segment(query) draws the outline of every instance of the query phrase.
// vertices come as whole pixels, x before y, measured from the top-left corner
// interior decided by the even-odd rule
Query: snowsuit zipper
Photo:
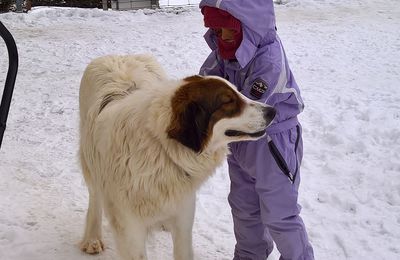
[[[295,182],[296,175],[298,170],[298,165],[299,165],[297,158],[296,160],[296,167],[294,175],[290,170],[285,160],[274,143],[271,138],[269,138],[268,145],[272,155],[278,166],[281,170],[288,178],[292,184]],[[300,128],[298,125],[296,126],[297,134],[295,145],[295,151],[296,159],[297,157],[297,148],[299,143],[300,137]]]

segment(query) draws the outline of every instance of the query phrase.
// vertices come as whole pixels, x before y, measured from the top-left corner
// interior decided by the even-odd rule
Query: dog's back
[[[140,54],[142,55],[127,55],[123,56],[111,55],[98,58],[92,61],[87,67],[84,73],[81,81],[79,98],[81,122],[85,120],[89,109],[95,105],[101,99],[108,95],[134,89],[138,86],[142,86],[144,81],[163,80],[167,78],[162,68],[152,55]]]
[[[133,55],[119,56],[111,55],[98,58],[92,61],[85,70],[81,81],[79,98],[80,114],[80,158],[83,176],[88,187],[90,200],[84,237],[81,244],[81,249],[89,254],[101,252],[104,248],[101,238],[101,224],[102,208],[107,207],[111,224],[116,225],[111,216],[114,208],[121,208],[121,199],[113,201],[111,197],[121,195],[119,191],[123,184],[113,188],[107,187],[109,191],[107,195],[103,193],[105,187],[101,185],[101,179],[106,180],[109,172],[107,167],[113,168],[117,164],[118,156],[115,150],[121,148],[126,136],[116,133],[114,129],[101,133],[106,128],[113,124],[112,119],[124,113],[110,111],[111,103],[116,100],[126,97],[130,94],[136,94],[135,90],[151,85],[155,82],[163,82],[167,78],[162,68],[151,55]],[[102,165],[105,158],[98,153],[107,150],[109,162]],[[143,138],[143,131],[138,130],[136,134],[129,138]],[[104,148],[104,142],[112,143],[110,150]],[[111,142],[111,134],[120,138],[115,142]],[[119,207],[106,206],[111,200]],[[122,179],[124,175],[120,172],[116,175]],[[119,127],[127,122],[121,121]],[[105,123],[99,123],[102,119]],[[107,202],[103,200],[107,197]],[[127,185],[131,184],[123,182]]]

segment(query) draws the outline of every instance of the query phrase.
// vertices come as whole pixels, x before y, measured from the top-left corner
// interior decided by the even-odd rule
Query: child
[[[212,51],[200,69],[201,75],[217,75],[225,78],[235,85],[239,91],[248,97],[273,106],[278,110],[273,124],[268,128],[266,137],[254,142],[241,142],[230,144],[232,154],[228,157],[229,172],[231,181],[231,190],[228,198],[232,211],[236,241],[234,260],[265,260],[272,250],[274,240],[281,255],[280,259],[291,260],[314,260],[313,250],[309,242],[304,224],[299,215],[300,207],[297,202],[300,174],[299,170],[302,157],[302,146],[301,127],[296,117],[303,109],[303,104],[298,87],[290,70],[281,42],[276,33],[274,9],[272,0],[201,0],[200,5],[206,27],[210,28],[206,33],[205,38]]]

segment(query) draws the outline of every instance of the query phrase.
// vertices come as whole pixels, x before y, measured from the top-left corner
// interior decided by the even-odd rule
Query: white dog
[[[223,161],[227,155],[229,142],[245,140],[254,140],[264,135],[266,128],[274,118],[276,112],[272,107],[250,100],[237,91],[234,86],[224,79],[213,76],[194,76],[179,80],[168,79],[160,65],[150,55],[133,55],[129,56],[108,56],[99,58],[90,63],[85,71],[81,82],[80,95],[80,154],[83,173],[89,192],[89,203],[85,233],[81,246],[82,250],[90,254],[102,252],[103,248],[101,230],[102,208],[112,227],[119,253],[123,259],[130,260],[146,259],[145,245],[148,232],[155,227],[162,227],[172,232],[174,259],[179,260],[193,260],[192,239],[192,230],[195,208],[195,192]]]

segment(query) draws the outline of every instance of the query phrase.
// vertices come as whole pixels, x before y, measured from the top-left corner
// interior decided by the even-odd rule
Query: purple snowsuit
[[[303,150],[301,130],[297,117],[304,107],[300,92],[289,67],[281,42],[276,33],[274,9],[272,0],[202,0],[199,7],[208,6],[215,7],[226,11],[242,22],[243,40],[236,52],[236,60],[223,60],[218,56],[216,36],[212,30],[207,31],[205,38],[212,51],[200,69],[200,75],[217,75],[225,78],[235,85],[241,93],[252,99],[269,104],[277,109],[277,114],[273,123],[267,130],[267,136],[257,141],[237,142],[230,145],[232,154],[228,158],[229,171],[231,182],[231,190],[228,198],[232,211],[236,241],[234,260],[265,260],[272,250],[274,240],[281,255],[280,259],[291,260],[314,260],[313,250],[309,242],[304,224],[299,215],[301,207],[297,202],[300,177],[300,166]]]

